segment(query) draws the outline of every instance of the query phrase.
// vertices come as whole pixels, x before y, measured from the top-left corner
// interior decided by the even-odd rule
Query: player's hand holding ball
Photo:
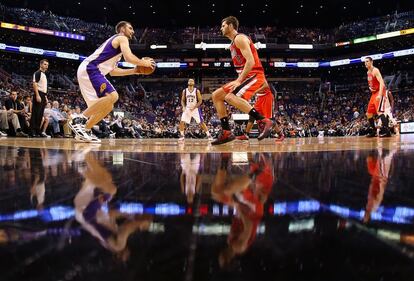
[[[141,64],[136,66],[135,68],[135,72],[138,74],[148,75],[152,74],[155,70],[156,66],[156,62],[151,58],[147,57],[143,57],[141,61]]]

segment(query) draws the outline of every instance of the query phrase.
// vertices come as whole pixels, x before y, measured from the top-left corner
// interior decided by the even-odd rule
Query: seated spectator
[[[81,111],[80,106],[75,106],[75,108],[73,112],[71,113],[70,118],[71,120],[75,120],[77,118],[81,118],[82,116],[82,115]]]
[[[25,109],[25,105],[23,102],[23,97],[20,95],[18,95],[16,101],[18,112],[19,110],[18,116],[20,124],[22,129],[25,133],[29,133],[30,122],[30,118],[28,121],[28,114],[27,114]]]
[[[119,114],[116,119],[110,124],[110,129],[115,133],[117,137],[122,138],[124,138],[126,135],[126,133],[123,126],[122,119],[123,119]]]
[[[18,115],[23,111],[17,109],[17,104],[16,99],[17,101],[17,91],[12,91],[10,95],[8,100],[6,100],[5,104],[2,108],[7,111],[7,119],[9,123],[10,121],[15,131],[15,135],[18,137],[26,137],[29,136],[22,131]],[[3,127],[6,127],[10,130],[8,126],[9,125],[5,126]]]
[[[137,120],[132,120],[132,126],[134,130],[135,134],[135,138],[139,138],[140,139],[142,138],[141,134],[142,132],[142,128],[141,124],[139,124]]]
[[[355,106],[353,109],[353,114],[352,119],[354,120],[358,118],[360,114],[359,113],[357,108]]]
[[[6,137],[7,135],[7,133],[5,131],[9,129],[8,122],[8,115],[7,110],[0,109],[0,137]]]
[[[63,104],[61,109],[61,113],[65,120],[66,121],[62,122],[63,132],[65,137],[72,137],[72,131],[69,127],[68,123],[71,119],[71,111],[67,105],[65,104]]]
[[[48,128],[49,124],[49,120],[48,115],[44,114],[43,119],[42,117],[41,128],[41,133],[39,137],[47,138],[51,138],[51,136],[46,133],[46,131]]]
[[[53,131],[53,136],[56,137],[63,137],[62,133],[61,132],[60,125],[65,125],[67,122],[67,120],[62,113],[62,112],[59,107],[59,103],[57,101],[53,101],[52,106],[52,107],[49,111],[49,122],[51,123]]]
[[[25,96],[23,100],[24,110],[26,118],[26,121],[29,125],[30,123],[31,112],[32,110],[32,105],[31,96]]]

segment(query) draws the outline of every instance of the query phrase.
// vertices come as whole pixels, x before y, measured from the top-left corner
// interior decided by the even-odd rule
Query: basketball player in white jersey
[[[116,34],[107,40],[91,55],[84,60],[80,65],[77,72],[77,76],[81,92],[88,108],[83,112],[83,116],[87,119],[86,124],[68,124],[76,135],[76,139],[91,142],[100,142],[97,138],[90,133],[92,127],[99,122],[112,111],[115,103],[118,99],[118,93],[109,81],[105,77],[108,73],[112,76],[125,76],[129,75],[140,74],[139,67],[144,67],[154,69],[156,65],[153,59],[149,58],[140,59],[132,53],[129,44],[129,40],[131,40],[134,34],[134,30],[131,24],[125,21],[121,21],[115,26]],[[137,66],[135,69],[122,69],[117,67],[117,65],[122,56],[128,62]]]
[[[186,195],[188,204],[192,204],[194,199],[195,194],[198,193],[201,183],[201,176],[198,174],[200,166],[201,154],[197,154],[192,158],[190,153],[186,153],[181,155],[181,166],[182,170],[180,178],[180,185],[182,193]]]
[[[394,128],[393,132],[394,131],[397,135],[398,131],[398,125],[397,121],[393,115],[392,110],[393,112],[394,106],[394,99],[392,94],[390,90],[386,90],[386,94],[384,98],[384,114],[388,120],[388,124],[389,128]],[[377,123],[381,123],[381,128],[382,126],[382,121],[381,119],[377,120],[380,121]],[[384,136],[391,136],[391,133],[389,132],[387,133],[389,134]]]
[[[180,123],[179,127],[180,135],[179,141],[183,141],[185,137],[185,124],[190,124],[193,117],[197,124],[200,124],[200,126],[206,134],[209,140],[212,140],[212,138],[205,123],[204,122],[200,106],[202,102],[202,97],[200,91],[196,88],[194,86],[195,83],[193,79],[188,79],[188,87],[182,92],[181,101],[183,112]]]

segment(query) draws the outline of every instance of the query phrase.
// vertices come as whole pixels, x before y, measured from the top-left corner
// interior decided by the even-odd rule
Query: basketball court
[[[212,146],[207,139],[187,139],[182,143],[175,139],[105,139],[99,144],[89,144],[71,139],[34,139],[12,138],[2,139],[0,143],[0,147],[9,146],[29,148],[39,148],[69,150],[77,150],[78,147],[89,147],[96,151],[116,151],[120,152],[153,153],[211,153],[234,152],[247,152],[256,153],[265,152],[269,153],[282,152],[315,152],[334,151],[351,150],[355,151],[362,150],[372,150],[378,147],[384,149],[399,149],[410,148],[414,143],[414,135],[401,135],[388,138],[344,137],[302,138],[290,138],[280,142],[270,139],[266,139],[260,142],[255,139],[247,141],[240,141],[236,140],[225,145]]]
[[[409,280],[413,273],[414,243],[413,159],[414,135],[402,135],[384,139],[359,137],[287,139],[279,144],[270,139],[264,140],[236,141],[220,146],[210,146],[207,140],[188,139],[180,145],[176,139],[123,140],[119,139],[103,140],[101,144],[80,143],[70,139],[37,139],[7,138],[0,141],[1,166],[0,217],[1,269],[8,273],[1,280],[18,280],[35,276],[40,280],[72,280],[88,276],[134,280],[144,276],[146,280],[198,280],[236,278],[287,279],[304,280],[316,270],[324,268],[321,280],[350,280],[356,278],[383,276],[388,280]],[[122,273],[115,269],[123,265]]]
[[[37,1],[1,0],[0,9],[0,281],[234,281],[414,281],[414,0],[378,1],[310,1],[296,0],[287,2],[238,0],[218,1],[121,1],[117,0]]]

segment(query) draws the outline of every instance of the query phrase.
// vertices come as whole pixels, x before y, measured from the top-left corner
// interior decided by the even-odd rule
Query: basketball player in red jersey
[[[258,155],[259,161],[255,161],[252,155],[249,155],[250,167],[249,175],[245,174],[235,178],[229,178],[227,170],[229,155],[223,154],[221,165],[214,180],[211,190],[213,199],[219,202],[232,207],[237,211],[232,220],[231,228],[227,241],[227,246],[219,253],[219,263],[222,268],[230,264],[234,258],[245,253],[255,240],[257,231],[264,214],[264,206],[272,190],[274,179],[272,161],[263,154]]]
[[[258,113],[262,115],[266,118],[270,119],[273,117],[274,101],[274,97],[272,92],[267,82],[256,92],[257,98],[254,107]],[[244,133],[243,135],[236,137],[236,139],[241,140],[249,140],[249,134],[252,128],[255,120],[250,117]],[[275,121],[273,129],[278,133],[277,141],[283,141],[284,137],[283,132],[279,126],[277,121]],[[260,127],[259,130],[260,132]]]
[[[382,126],[380,133],[380,137],[390,137],[391,135],[389,127],[389,117],[385,113],[385,109],[387,98],[388,100],[385,84],[382,77],[380,72],[377,68],[373,66],[373,61],[371,57],[365,57],[365,65],[367,69],[368,81],[369,88],[372,94],[369,102],[368,107],[366,114],[371,128],[371,132],[366,137],[376,137],[376,129],[375,125],[374,116],[378,116],[381,120]]]
[[[265,118],[254,109],[248,102],[251,98],[262,86],[265,82],[265,77],[263,68],[252,40],[247,35],[237,33],[239,23],[236,17],[230,16],[222,20],[221,31],[224,36],[232,40],[230,47],[231,54],[234,66],[239,75],[237,79],[227,84],[213,92],[212,97],[213,101],[222,125],[222,131],[218,138],[210,144],[215,145],[226,143],[235,139],[230,127],[227,112],[225,105],[225,101],[242,111],[249,114],[252,119],[256,120],[259,124],[263,126],[263,130],[257,139],[262,140],[268,136],[273,123],[269,118]]]

